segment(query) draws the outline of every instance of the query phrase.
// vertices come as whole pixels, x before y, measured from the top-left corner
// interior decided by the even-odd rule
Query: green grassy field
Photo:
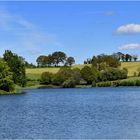
[[[59,72],[57,71],[61,68],[52,67],[54,68],[32,68],[26,69],[26,73],[28,78],[33,79],[35,80],[40,78],[40,75],[44,72],[50,72],[54,73]],[[122,62],[121,64],[121,68],[127,68],[128,70],[128,76],[134,76],[134,72],[136,72],[138,75],[138,68],[140,68],[140,62]],[[84,67],[86,65],[75,65],[71,68],[80,68],[80,69]]]
[[[58,72],[60,68],[58,67],[50,67],[46,68],[30,68],[26,69],[26,74],[28,78],[37,80],[38,79],[39,79],[42,73],[45,72],[57,73]],[[85,65],[75,65],[71,68],[78,68],[82,69]],[[87,65],[89,65],[88,63]]]
[[[136,62],[122,62],[121,64],[121,68],[127,68],[128,70],[128,76],[134,76],[134,72],[136,72],[138,75],[138,69],[140,69],[140,61]]]

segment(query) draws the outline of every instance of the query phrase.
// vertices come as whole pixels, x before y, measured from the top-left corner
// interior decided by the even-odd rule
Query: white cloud
[[[135,49],[139,49],[140,48],[140,44],[134,43],[130,43],[132,44],[125,44],[119,47],[118,49],[121,50],[126,50],[131,49],[131,50]]]
[[[129,34],[140,33],[140,24],[132,24],[134,23],[131,24],[123,25],[119,27],[118,28],[116,32],[118,33],[116,34]]]

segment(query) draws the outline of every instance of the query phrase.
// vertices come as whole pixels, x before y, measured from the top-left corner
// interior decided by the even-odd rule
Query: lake
[[[8,138],[19,139],[29,138],[44,139],[90,139],[94,138],[98,139],[102,138],[107,139],[117,139],[121,138],[126,139],[133,139],[140,138],[140,87],[122,87],[120,88],[88,88],[82,89],[78,88],[72,89],[43,89],[25,90],[27,94],[18,95],[14,95],[0,96],[0,139]]]

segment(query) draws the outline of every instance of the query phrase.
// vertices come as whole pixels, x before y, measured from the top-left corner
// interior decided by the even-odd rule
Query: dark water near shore
[[[40,138],[51,139],[55,138],[57,139],[68,138],[75,139],[80,138],[78,139],[96,138],[115,139],[124,138],[128,139],[136,138],[140,139],[140,87],[129,87],[127,88],[110,88],[76,89],[46,89],[30,90],[26,90],[29,94],[2,96],[0,96],[0,138],[15,138],[19,139],[28,138],[34,138],[38,139]]]

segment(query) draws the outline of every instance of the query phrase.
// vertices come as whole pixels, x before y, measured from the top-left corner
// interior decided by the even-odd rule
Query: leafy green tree
[[[101,73],[101,81],[108,81],[122,79],[126,79],[127,77],[127,73],[129,73],[125,70],[127,69],[123,69],[121,70],[117,68],[109,68],[105,70],[102,70]]]
[[[4,90],[5,91],[10,92],[14,91],[14,83],[12,79],[12,72],[11,74],[10,69],[5,61],[0,58],[0,90]]]
[[[93,56],[92,61],[92,67],[94,67],[98,69],[98,65],[96,56]]]
[[[126,54],[125,57],[125,61],[128,62],[129,61],[131,56],[128,54]]]
[[[67,55],[66,57],[66,54],[63,52],[60,51],[52,53],[52,57],[54,65],[57,66],[58,66],[59,63],[65,63]]]
[[[92,82],[97,80],[97,73],[92,69],[90,68],[92,67],[86,66],[85,67],[81,69],[81,73],[82,77],[87,83],[88,84],[92,84]]]
[[[81,73],[79,68],[75,68],[73,69],[72,70],[72,76],[75,81],[76,86],[77,85],[81,83],[80,82],[82,78]]]
[[[133,55],[132,57],[135,62],[137,61],[138,57],[137,55]]]
[[[99,71],[103,70],[108,67],[112,67],[116,68],[121,65],[120,64],[119,60],[115,57],[111,55],[107,55],[101,54],[102,55],[98,55],[96,58],[95,55],[92,59],[92,67],[94,67],[98,69]]]
[[[66,65],[73,66],[71,65],[75,63],[75,61],[74,57],[68,57],[66,60]]]
[[[48,57],[48,61],[47,62],[48,66],[51,66],[53,63],[53,58],[51,54],[49,54]]]
[[[3,53],[3,58],[7,63],[10,68],[10,69],[13,74],[12,78],[15,84],[19,84],[17,85],[22,86],[24,87],[26,84],[26,79],[25,66],[25,62],[24,58],[21,58],[23,57],[17,55],[17,54],[12,53],[10,50],[6,50],[4,54]]]
[[[36,61],[39,68],[40,67],[45,67],[47,65],[48,57],[44,55],[40,55],[37,59]]]
[[[55,85],[62,85],[64,81],[65,81],[72,77],[72,70],[69,68],[65,67],[63,68],[64,67],[60,68],[60,69],[53,77],[52,83]]]

